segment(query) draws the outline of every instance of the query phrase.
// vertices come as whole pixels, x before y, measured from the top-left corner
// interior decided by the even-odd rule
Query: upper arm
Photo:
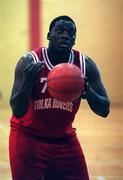
[[[20,58],[16,66],[15,70],[14,81],[12,90],[11,97],[11,99],[13,95],[18,91],[21,86],[23,80],[23,76],[24,70],[27,65],[33,61],[33,60],[32,56],[28,54],[27,56],[24,56]]]
[[[99,70],[97,66],[91,59],[86,56],[85,58],[86,64],[86,75],[89,83],[93,90],[94,89],[99,95],[103,96],[107,96],[107,94],[105,88],[103,84]]]

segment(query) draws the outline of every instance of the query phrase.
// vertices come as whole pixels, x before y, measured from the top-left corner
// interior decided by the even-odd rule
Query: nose
[[[69,36],[68,31],[63,31],[61,35],[63,38],[69,38]]]

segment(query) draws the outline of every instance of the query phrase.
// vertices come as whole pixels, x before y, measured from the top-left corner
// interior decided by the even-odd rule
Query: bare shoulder
[[[15,67],[16,72],[21,71],[23,71],[25,67],[29,64],[34,61],[32,56],[30,54],[26,53],[18,60],[18,61],[16,65],[16,69]]]
[[[93,61],[95,60],[93,60],[89,57],[85,55],[85,59],[87,68],[92,67],[90,68],[95,68],[93,67],[97,68],[97,66],[95,62]]]
[[[92,78],[95,76],[95,77],[100,76],[100,73],[96,63],[93,61],[95,60],[93,60],[89,57],[85,55],[86,69],[86,75]]]
[[[32,56],[30,54],[26,53],[19,59],[19,61],[17,63],[18,66],[21,66],[26,65],[34,61]]]

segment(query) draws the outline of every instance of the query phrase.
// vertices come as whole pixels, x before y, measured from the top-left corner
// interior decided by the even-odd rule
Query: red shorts
[[[20,131],[16,129],[11,129],[10,136],[9,152],[10,158],[10,162],[12,175],[12,179],[15,180],[70,180],[89,180],[89,178],[85,160],[84,155],[81,148],[79,143],[77,137],[75,136],[65,139],[66,138],[56,139],[48,139],[35,137],[24,132]]]

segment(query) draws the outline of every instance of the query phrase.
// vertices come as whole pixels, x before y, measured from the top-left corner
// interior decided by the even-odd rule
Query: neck
[[[67,51],[59,51],[55,49],[50,47],[50,49],[48,46],[47,52],[50,60],[53,65],[57,65],[56,64],[68,62],[71,50]]]

